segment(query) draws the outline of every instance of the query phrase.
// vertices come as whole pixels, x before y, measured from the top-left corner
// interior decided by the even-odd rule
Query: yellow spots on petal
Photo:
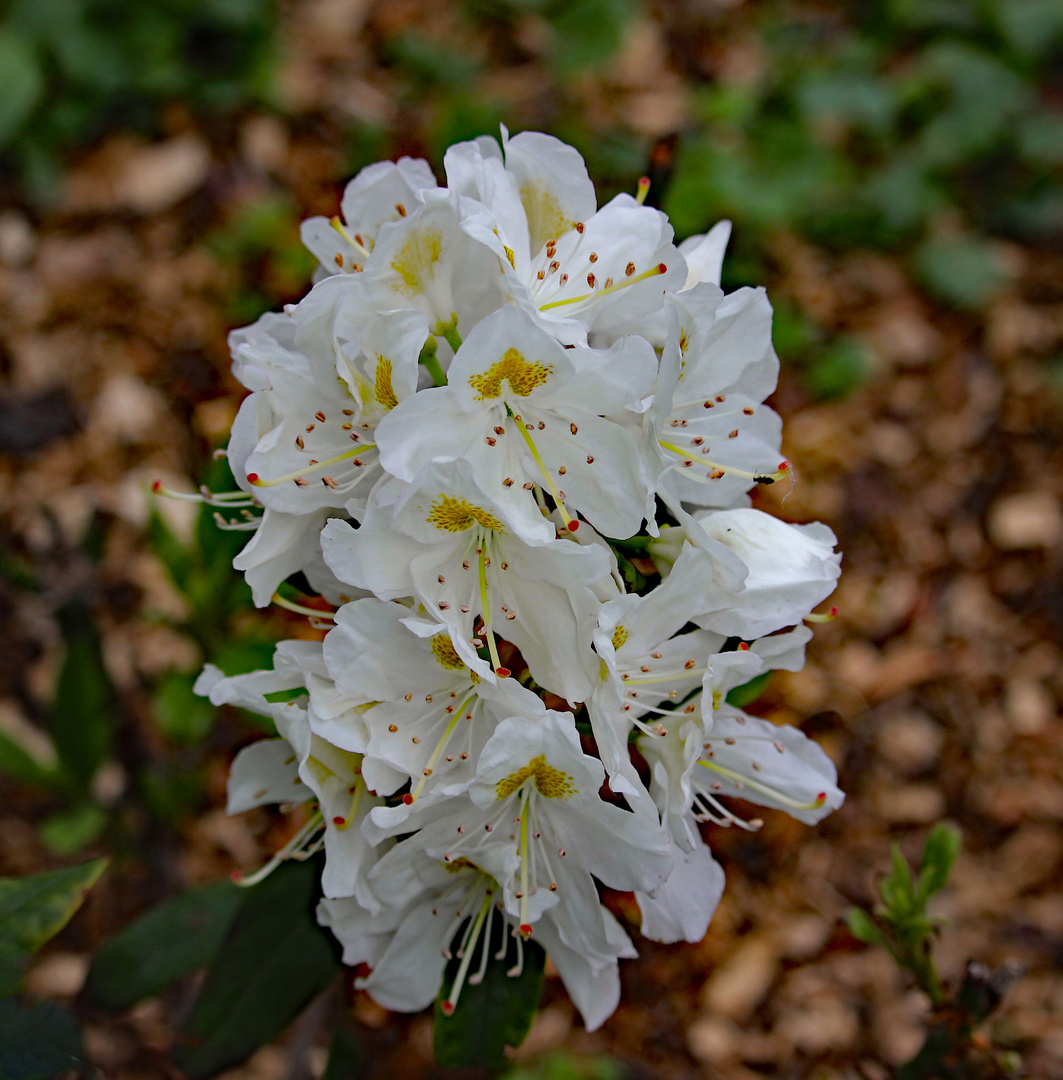
[[[529,363],[517,349],[509,348],[501,359],[485,371],[471,376],[469,382],[479,401],[501,397],[503,381],[508,382],[511,394],[526,398],[535,389],[545,383],[554,370],[553,365],[545,365],[537,362]]]
[[[393,365],[391,359],[378,355],[375,375],[374,392],[375,401],[389,411],[398,405],[398,400],[393,387],[392,378]]]
[[[458,654],[449,635],[445,633],[438,633],[431,638],[430,648],[435,658],[440,665],[449,670],[459,671],[464,670],[466,666]]]
[[[514,270],[516,269],[515,260],[515,252],[509,247],[503,244],[504,251],[511,266]]]
[[[503,533],[506,531],[502,522],[490,512],[461,498],[442,494],[432,506],[426,520],[441,531],[462,532],[477,524],[483,528]]]
[[[437,228],[414,228],[410,232],[397,255],[391,264],[391,268],[402,278],[403,290],[410,296],[422,290],[426,278],[432,275],[434,265],[439,261],[442,251],[442,231]]]
[[[717,689],[712,691],[712,707],[714,711],[720,710],[723,700],[723,695],[721,690]]]
[[[546,188],[536,184],[530,184],[520,189],[520,198],[527,217],[532,251],[536,252],[551,239],[556,239],[572,228],[572,222],[567,219],[556,197]]]
[[[535,786],[542,795],[548,798],[560,798],[565,799],[578,792],[570,775],[548,764],[545,755],[538,755],[525,766],[499,781],[496,785],[496,800],[500,800],[514,794],[528,779],[534,779]]]
[[[615,628],[612,638],[612,644],[614,649],[618,649],[629,639],[629,631],[621,624]]]

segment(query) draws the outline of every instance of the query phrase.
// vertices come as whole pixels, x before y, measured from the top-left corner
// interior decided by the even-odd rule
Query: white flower
[[[680,292],[686,292],[702,281],[716,285],[720,284],[724,254],[731,234],[732,224],[729,220],[721,220],[706,234],[693,236],[679,244],[679,250],[686,262],[688,274],[686,282]]]
[[[447,626],[417,618],[403,606],[367,599],[343,606],[335,615],[336,626],[324,640],[324,659],[338,687],[365,694],[373,702],[363,715],[369,738],[362,770],[367,782],[383,794],[391,794],[398,785],[386,778],[404,775],[412,779],[411,790],[391,813],[399,818],[422,795],[460,793],[474,778],[480,751],[501,719],[523,709],[543,711],[540,699],[511,679],[497,680],[489,665],[466,647],[460,655]]]
[[[342,218],[313,217],[304,221],[300,229],[303,243],[319,260],[318,274],[358,273],[371,256],[381,225],[405,218],[420,205],[423,192],[438,185],[426,161],[403,157],[397,162],[379,162],[362,169],[346,186],[341,204]]]
[[[679,502],[703,506],[729,507],[739,502],[754,482],[773,483],[789,474],[789,464],[781,462],[781,420],[763,401],[775,389],[779,364],[771,343],[771,309],[762,290],[742,289],[726,297],[712,284],[702,284],[667,301],[668,331],[651,417],[657,441],[670,466],[658,490],[670,505]]]
[[[510,298],[543,321],[564,344],[585,343],[588,334],[617,335],[635,319],[659,311],[664,290],[678,288],[687,276],[685,263],[673,244],[673,232],[664,215],[622,194],[597,212],[594,191],[579,153],[542,133],[523,133],[511,138],[503,128],[504,163],[494,140],[482,139],[449,148],[445,162],[450,187],[484,205],[487,215],[467,218],[462,224],[468,233],[496,252]]]
[[[507,513],[474,482],[467,462],[432,463],[393,506],[370,506],[358,531],[341,521],[330,521],[321,535],[326,561],[341,580],[372,590],[384,600],[415,596],[432,618],[455,629],[454,641],[488,648],[493,669],[508,673],[499,656],[496,635],[516,644],[538,683],[571,701],[582,700],[590,690],[597,663],[589,644],[598,602],[587,584],[609,578],[609,564],[601,549],[553,539],[526,540],[517,533]]]
[[[381,423],[378,438],[385,469],[409,482],[427,459],[458,458],[471,463],[477,481],[498,503],[506,505],[528,535],[542,534],[542,517],[528,487],[538,484],[553,497],[571,531],[579,527],[566,507],[579,511],[607,536],[628,537],[638,530],[643,520],[653,516],[652,490],[647,468],[657,463],[642,460],[636,440],[628,429],[606,417],[638,403],[653,383],[657,367],[654,352],[644,340],[627,336],[609,351],[576,347],[566,350],[517,308],[503,308],[477,325],[450,364],[447,387],[422,392],[398,407]]]

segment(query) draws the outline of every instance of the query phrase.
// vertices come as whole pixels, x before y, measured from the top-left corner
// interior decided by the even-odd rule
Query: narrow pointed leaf
[[[12,999],[2,999],[0,1004],[0,1076],[5,1080],[48,1080],[82,1066],[83,1047],[76,1020],[69,1010],[53,1002],[42,1002],[31,1005],[23,1005]]]
[[[284,863],[260,884],[250,888],[210,968],[191,1015],[182,1034],[183,1043],[176,1053],[177,1062],[191,1080],[201,1080],[241,1061],[282,1032],[317,994],[324,990],[340,970],[333,940],[316,922],[314,911],[319,895],[320,862]]]
[[[962,839],[958,830],[944,823],[939,823],[930,832],[925,843],[920,863],[917,892],[920,899],[925,902],[930,896],[944,888],[961,847]]]
[[[497,1068],[503,1064],[505,1046],[518,1047],[527,1034],[537,1010],[541,994],[546,953],[533,939],[523,943],[523,967],[520,976],[511,977],[506,972],[514,967],[515,947],[511,940],[507,955],[502,959],[494,959],[509,928],[503,928],[502,920],[493,920],[494,924],[488,964],[482,981],[477,985],[466,980],[453,1015],[445,1016],[440,1005],[448,996],[458,971],[459,961],[456,957],[448,963],[443,982],[434,1010],[433,1049],[437,1063],[444,1068],[484,1067]],[[476,949],[474,972],[479,966],[481,944]]]
[[[85,990],[86,997],[95,1004],[113,1011],[120,1011],[159,993],[177,979],[209,964],[217,953],[244,897],[243,891],[230,882],[218,882],[190,890],[150,910],[106,942],[93,959]]]
[[[67,923],[108,864],[107,859],[99,859],[82,865],[22,878],[0,878],[0,995],[15,993],[23,969],[29,958]]]

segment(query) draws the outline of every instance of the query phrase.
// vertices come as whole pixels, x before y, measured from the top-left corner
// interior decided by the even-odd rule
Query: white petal
[[[666,882],[653,894],[637,893],[636,898],[642,913],[641,933],[647,938],[664,943],[683,941],[698,942],[702,940],[721,897],[725,883],[723,870],[713,858],[708,847],[702,843],[692,852],[677,852],[676,866]]]
[[[228,782],[227,813],[238,814],[255,807],[267,804],[304,803],[314,795],[299,779],[297,756],[286,739],[262,739],[245,747],[238,753],[231,766]]]

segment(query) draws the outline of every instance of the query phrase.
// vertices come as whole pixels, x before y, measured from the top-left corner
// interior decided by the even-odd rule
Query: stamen
[[[595,292],[560,300],[552,301],[540,306],[538,310],[543,311],[563,306],[578,303],[593,298],[597,299],[616,292],[622,289],[666,272],[667,268],[666,264],[662,263],[640,274],[628,277],[624,282],[603,288]]]
[[[489,599],[486,569],[488,561],[486,557],[484,540],[478,550],[480,591],[481,597],[481,612],[483,620],[483,627],[481,633],[487,638],[487,644],[495,673],[500,677],[506,677],[510,676],[510,671],[501,664],[494,633],[490,626],[491,614]]]
[[[448,1016],[453,1015],[464,984],[479,935],[485,919],[491,906],[492,891],[488,890],[485,894],[480,910],[472,926],[468,948],[463,947],[463,953],[460,967],[450,992],[441,1005],[441,1011]]]
[[[324,825],[323,815],[318,810],[286,845],[281,849],[262,867],[258,871],[246,876],[234,871],[232,880],[240,887],[250,887],[265,879],[286,859],[298,857],[298,852]]]
[[[815,623],[828,623],[834,621],[839,616],[839,608],[836,606],[832,606],[828,613],[810,613],[804,617],[804,622]]]
[[[197,493],[179,492],[164,485],[161,480],[156,479],[151,486],[152,492],[174,500],[201,503],[225,509],[243,507],[251,507],[256,505],[254,501],[245,491],[215,493],[204,487]]]
[[[403,801],[408,805],[412,804],[420,795],[439,758],[442,754],[448,741],[464,711],[476,697],[475,693],[470,695],[449,722],[432,753],[417,785],[411,793],[403,797]],[[450,705],[449,710],[454,708]]]
[[[520,857],[521,861],[520,872],[521,876],[520,921],[519,931],[522,936],[531,936],[532,928],[528,921],[529,877],[528,824],[528,806],[530,795],[530,786],[526,782],[521,798]]]
[[[707,759],[699,759],[699,764],[729,779],[738,784],[747,786],[761,794],[776,800],[791,809],[804,811],[817,809],[825,804],[827,797],[827,792],[820,792],[813,801],[806,803],[800,803],[792,799],[770,786]]]
[[[283,597],[278,593],[274,593],[270,601],[281,607],[297,613],[324,619],[334,619],[334,612],[314,608],[292,602]]]
[[[769,485],[788,477],[790,469],[790,463],[785,461],[781,463],[778,469],[770,474],[761,474],[745,471],[732,466],[725,465],[699,457],[698,463],[717,473],[727,474],[753,481],[760,484]],[[686,462],[690,460],[686,451],[672,443],[659,440],[659,445],[663,448],[677,454]],[[707,482],[700,477],[684,473],[688,478],[697,482]],[[676,468],[677,464],[671,467]]]
[[[307,474],[340,462],[354,458],[367,451],[376,448],[375,444],[359,444],[358,446],[333,457],[309,463],[306,467],[272,479],[264,480],[258,474],[253,472],[247,474],[247,480],[252,486],[261,487],[272,487],[291,481],[297,481]],[[362,464],[356,460],[355,465]]]
[[[517,429],[524,439],[539,469],[569,532],[574,534],[579,528],[579,520],[570,515],[564,504],[562,494],[555,481],[545,465],[529,432],[521,419],[514,417]]]
[[[366,258],[370,258],[370,251],[353,235],[349,231],[338,216],[331,218],[329,224],[338,233],[353,247],[359,250]]]
[[[644,205],[646,199],[651,186],[651,182],[649,176],[643,176],[638,181],[637,186],[637,190],[635,198],[639,205]]]

